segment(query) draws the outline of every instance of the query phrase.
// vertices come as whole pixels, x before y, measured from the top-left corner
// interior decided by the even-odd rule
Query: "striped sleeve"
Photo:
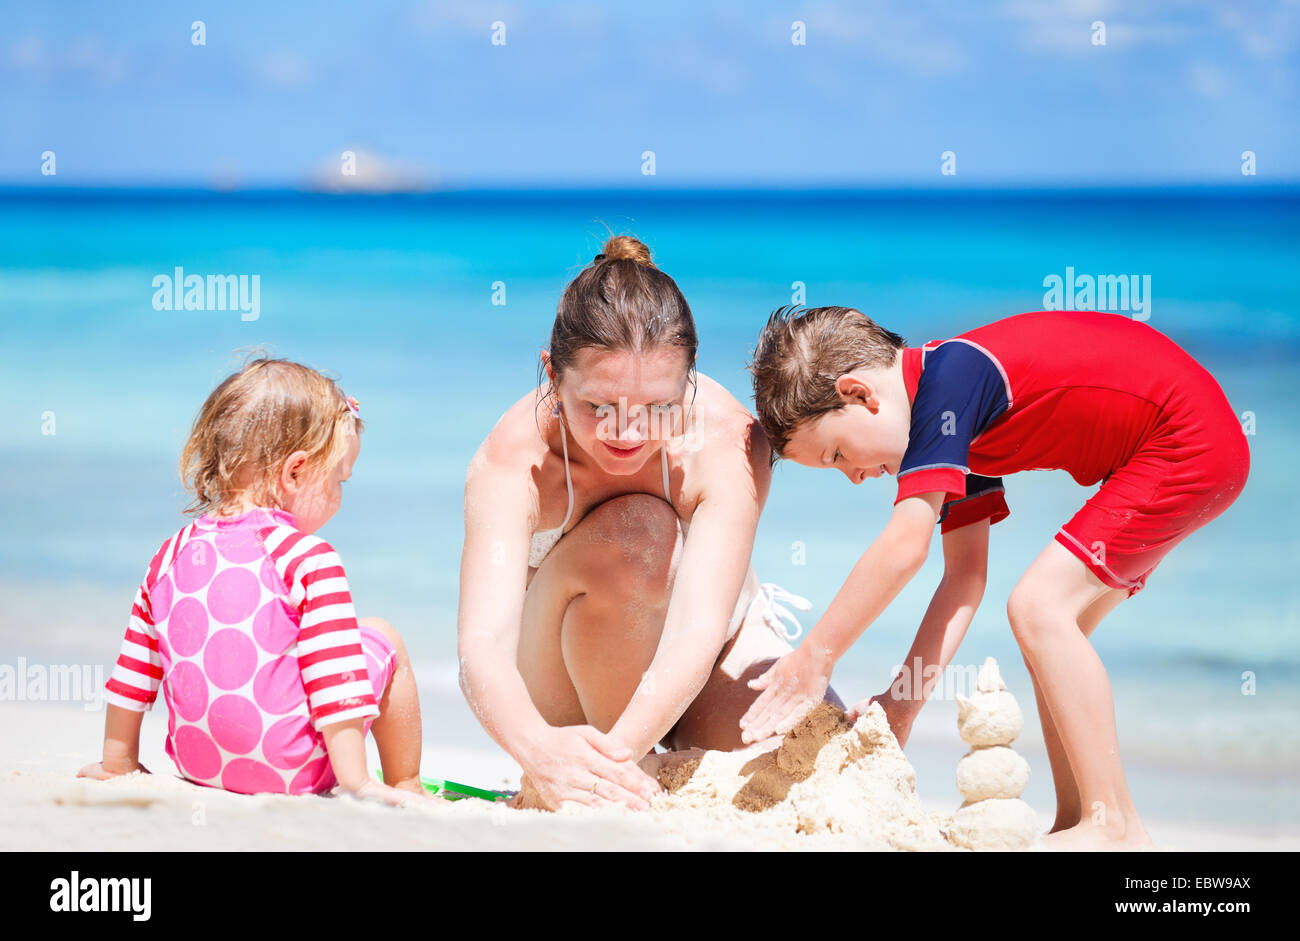
[[[149,593],[151,587],[170,564],[183,534],[184,530],[163,544],[152,559],[136,594],[119,654],[106,686],[105,699],[111,704],[133,711],[142,712],[150,709],[156,700],[163,674],[157,631],[150,608]]]
[[[263,537],[273,563],[290,593],[289,600],[299,611],[298,662],[307,695],[311,721],[316,729],[341,721],[380,715],[361,648],[361,638],[347,580],[340,558],[328,542],[284,525],[269,532]]]

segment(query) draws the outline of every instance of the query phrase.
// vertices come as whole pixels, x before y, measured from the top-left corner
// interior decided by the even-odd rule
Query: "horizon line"
[[[0,180],[0,196],[107,195],[245,197],[289,196],[400,199],[421,199],[460,195],[554,195],[611,194],[639,196],[827,194],[856,195],[1031,194],[1210,193],[1225,195],[1275,194],[1300,188],[1300,178],[1239,183],[1216,180],[1151,182],[1147,181],[1003,182],[990,181],[970,183],[850,182],[810,184],[765,182],[722,184],[701,181],[662,186],[655,184],[494,183],[433,186],[425,188],[323,188],[300,184],[273,184],[236,187],[193,183],[161,184],[127,183],[22,183]]]

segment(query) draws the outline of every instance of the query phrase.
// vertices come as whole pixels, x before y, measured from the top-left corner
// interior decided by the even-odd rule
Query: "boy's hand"
[[[895,698],[891,692],[887,691],[854,704],[845,714],[850,721],[855,721],[862,715],[866,713],[872,703],[879,703],[885,713],[891,729],[898,742],[900,748],[904,747],[909,736],[917,711],[914,702]]]
[[[82,767],[77,774],[78,779],[83,777],[98,780],[107,780],[114,777],[139,771],[146,774],[151,773],[141,764],[135,761],[131,767],[124,766],[121,770],[111,770],[105,768],[103,762],[96,762]]]
[[[806,642],[780,659],[764,674],[749,682],[749,688],[763,691],[740,720],[742,742],[747,744],[763,740],[775,734],[786,734],[818,704],[824,700],[834,663],[828,655],[817,656],[810,642]]]

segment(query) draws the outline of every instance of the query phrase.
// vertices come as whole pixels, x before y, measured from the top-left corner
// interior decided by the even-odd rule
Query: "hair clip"
[[[355,418],[359,418],[359,402],[355,397],[349,396],[344,396],[346,406]]]
[[[606,258],[606,254],[602,252],[596,255],[593,260],[593,263],[598,263]]]

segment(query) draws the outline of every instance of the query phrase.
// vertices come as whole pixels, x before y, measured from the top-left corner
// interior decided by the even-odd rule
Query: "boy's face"
[[[840,470],[856,485],[868,478],[897,475],[909,438],[911,408],[902,383],[891,383],[892,370],[862,370],[839,377],[837,388],[844,403],[843,407],[797,426],[781,456],[804,466]]]

